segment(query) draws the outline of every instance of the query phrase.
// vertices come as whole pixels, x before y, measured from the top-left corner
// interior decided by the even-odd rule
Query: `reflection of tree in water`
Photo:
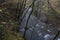
[[[29,37],[28,36],[31,36],[32,39],[31,40],[44,40],[45,39],[45,40],[52,40],[52,39],[55,40],[57,36],[55,36],[56,33],[55,33],[56,31],[55,32],[56,29],[51,22],[51,24],[47,24],[48,26],[46,26],[47,27],[43,26],[44,24],[46,25],[46,23],[44,21],[38,21],[37,24],[35,24],[36,25],[36,27],[35,26],[33,28],[30,28],[30,24],[33,25],[31,24],[33,22],[34,19],[31,19],[34,18],[33,15],[29,15],[33,17],[30,17],[30,20],[27,22],[27,25],[28,25],[27,27],[30,29],[26,30],[26,37],[28,38],[27,40],[29,40]],[[51,7],[48,7],[48,9],[51,8],[52,11],[53,11],[53,13],[57,13],[56,10],[54,10],[48,1],[49,4],[48,5]],[[42,16],[42,19],[41,19],[41,16],[40,16],[40,19],[37,19],[35,18],[35,19],[37,21],[37,20],[44,20],[44,16]],[[29,31],[29,30],[33,30],[32,35],[30,34],[31,33],[31,31]],[[56,34],[59,35],[59,32]],[[47,23],[50,21],[48,20],[48,22]],[[42,9],[40,11],[41,12]],[[41,27],[41,30],[40,27]],[[38,12],[36,11],[36,12]],[[55,15],[56,16],[56,14]],[[45,19],[46,19],[47,17]],[[31,21],[31,20],[33,20]],[[31,22],[29,23],[29,22]],[[50,26],[50,25],[52,25]],[[47,28],[45,29],[45,28]],[[37,33],[37,32],[39,32]],[[39,34],[37,35],[37,34]],[[38,36],[39,35],[39,37]],[[41,7],[40,7],[41,8]],[[49,13],[49,12],[48,12]],[[38,13],[37,13],[38,14]],[[44,15],[44,14],[43,15]],[[47,20],[46,20],[47,21]],[[28,24],[29,24],[29,25]],[[29,27],[28,26],[29,26]],[[45,27],[45,28],[44,28]],[[43,34],[43,35],[42,34]],[[42,36],[41,35],[42,35]],[[36,38],[36,39],[35,39]],[[40,38],[40,39],[39,39]]]
[[[7,19],[7,20],[5,20],[5,21],[9,21],[10,20],[10,23],[11,21],[16,20],[14,22],[16,21],[19,22],[19,27],[17,28],[18,30],[17,30],[19,32],[20,31],[23,34],[24,39],[27,39],[27,40],[54,40],[57,39],[60,40],[60,39],[58,39],[59,37],[58,36],[60,34],[60,31],[58,29],[60,27],[58,26],[59,24],[58,24],[60,22],[58,21],[60,17],[58,16],[58,12],[55,10],[55,8],[52,6],[52,3],[50,2],[50,0],[32,0],[29,2],[28,0],[28,2],[29,4],[27,5],[27,3],[26,4],[27,0],[21,0],[19,1],[19,0],[17,1],[17,3],[13,3],[13,4],[7,4],[8,2],[6,3],[7,4],[7,6],[6,6],[7,8],[5,9],[6,11],[3,12],[6,12],[4,15],[2,14],[1,15],[5,16],[5,17],[0,16],[3,18],[4,21],[4,18]],[[6,8],[2,5],[2,7]],[[11,15],[11,17],[7,17]],[[13,13],[13,15],[11,14],[10,13]],[[8,20],[8,18],[11,18]],[[45,8],[47,8],[45,9]],[[12,20],[12,19],[14,19]],[[32,2],[31,1],[32,1]],[[31,3],[30,3],[31,2]],[[1,11],[1,10],[0,11]],[[8,11],[8,12],[7,11]],[[9,13],[9,14],[8,13]],[[6,14],[7,14],[7,15]],[[6,16],[5,16],[6,15]],[[21,17],[22,16],[22,17]],[[11,19],[11,20],[10,19]],[[11,24],[10,25],[11,25]],[[58,27],[57,26],[58,26]],[[58,38],[57,38],[58,37]]]

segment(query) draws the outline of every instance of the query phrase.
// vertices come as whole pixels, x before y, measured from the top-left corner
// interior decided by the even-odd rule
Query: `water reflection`
[[[53,24],[48,24],[48,26],[45,22],[43,22],[47,20],[47,16],[46,18],[45,14],[41,14],[44,15],[39,18],[41,19],[36,19],[38,18],[33,15],[32,14],[29,20],[28,25],[27,25],[29,29],[26,31],[26,40],[48,40],[53,39],[55,35],[57,30],[52,26],[49,26]],[[20,27],[20,31],[22,31],[22,33],[23,33],[25,29],[24,28],[26,25],[26,21],[28,17],[26,17],[30,14],[27,13],[24,19],[23,21],[22,19],[22,23]],[[60,40],[59,38],[58,40]],[[30,10],[31,10],[31,9],[30,8]]]

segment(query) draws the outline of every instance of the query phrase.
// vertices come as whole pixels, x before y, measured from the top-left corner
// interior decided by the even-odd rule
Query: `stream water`
[[[51,25],[53,24],[47,24],[43,21],[47,21],[47,16],[43,14],[42,13],[39,19],[38,20],[36,16],[32,15],[30,17],[27,27],[29,28],[26,32],[25,38],[27,39],[25,40],[51,40],[55,37],[57,30],[52,26]],[[24,18],[21,23],[20,27],[20,31],[22,34],[22,36],[25,30],[24,27],[25,29],[26,23],[26,22],[30,13],[31,9],[31,7],[29,11],[30,12],[27,12]],[[55,39],[58,40],[60,40],[60,38]]]

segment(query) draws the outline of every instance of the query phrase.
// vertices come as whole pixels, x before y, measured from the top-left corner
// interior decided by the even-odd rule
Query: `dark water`
[[[38,20],[36,16],[32,15],[31,16],[29,20],[28,25],[27,25],[29,29],[26,31],[26,35],[24,36],[26,36],[26,40],[52,40],[55,36],[57,32],[57,30],[52,26],[51,25],[53,24],[47,24],[43,21],[47,21],[47,16],[45,14],[41,14],[40,18]],[[23,35],[25,29],[23,28],[26,26],[26,22],[31,10],[31,7],[28,13],[27,11],[27,13],[22,21],[21,25],[20,26],[20,31]],[[60,40],[60,38],[58,36],[56,40]]]

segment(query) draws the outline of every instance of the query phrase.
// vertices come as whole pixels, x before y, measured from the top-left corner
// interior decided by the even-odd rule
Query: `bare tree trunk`
[[[27,27],[28,22],[31,15],[32,14],[35,1],[36,0],[33,0],[33,2],[31,6],[32,8],[32,10],[27,20],[24,33],[23,36],[24,40],[26,40],[25,35],[28,28]]]

